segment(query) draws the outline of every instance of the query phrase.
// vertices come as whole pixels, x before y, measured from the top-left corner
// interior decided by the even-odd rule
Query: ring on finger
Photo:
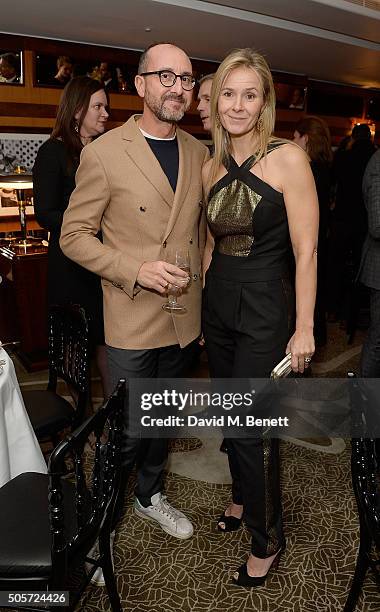
[[[309,364],[310,363],[312,359],[311,356],[308,356],[304,358],[304,362],[307,364]]]

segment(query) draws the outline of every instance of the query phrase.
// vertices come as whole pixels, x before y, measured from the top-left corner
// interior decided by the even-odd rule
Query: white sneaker
[[[142,506],[137,498],[135,498],[134,507],[135,511],[140,517],[152,520],[158,522],[164,531],[171,535],[180,539],[187,539],[193,535],[193,527],[191,523],[182,512],[171,506],[167,500],[166,496],[159,492],[152,496],[151,501],[153,504],[147,507]]]
[[[102,568],[99,566],[95,571],[90,581],[93,584],[100,587],[105,586],[105,581]],[[99,556],[99,544],[97,539],[95,543],[89,552],[88,556],[97,559]],[[113,547],[115,535],[115,531],[110,533],[111,557],[112,561],[112,565],[114,568],[113,551]],[[85,563],[87,573],[89,573],[93,566],[91,563]]]

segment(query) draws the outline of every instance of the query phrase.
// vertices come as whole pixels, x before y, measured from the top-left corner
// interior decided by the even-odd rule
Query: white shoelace
[[[161,513],[165,515],[170,519],[174,521],[179,520],[177,519],[183,518],[182,513],[169,504],[165,495],[161,495],[159,503],[153,507]]]

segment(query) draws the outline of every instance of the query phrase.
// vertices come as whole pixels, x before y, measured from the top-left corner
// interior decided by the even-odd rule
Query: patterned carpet
[[[287,544],[278,572],[271,574],[266,585],[252,591],[233,585],[230,578],[234,570],[246,560],[250,546],[248,533],[244,528],[232,534],[221,534],[215,529],[216,520],[229,502],[230,488],[222,474],[225,457],[219,453],[200,465],[198,440],[176,443],[172,449],[175,453],[170,465],[178,466],[178,454],[187,459],[192,469],[186,471],[187,476],[169,472],[166,481],[166,491],[171,502],[185,512],[195,526],[194,537],[183,542],[167,535],[157,526],[135,515],[132,508],[132,492],[126,501],[124,519],[117,531],[114,550],[116,577],[124,611],[130,612],[338,612],[343,610],[354,569],[358,542],[358,524],[355,502],[351,486],[349,450],[341,439],[330,444],[328,438],[317,446],[306,442],[307,448],[288,442],[281,442],[284,521]],[[347,337],[337,324],[329,324],[330,343],[318,351],[313,362],[313,376],[344,377],[349,369],[357,371],[363,333],[359,330],[352,345],[347,346]],[[109,611],[110,607],[105,588],[98,588],[90,585],[77,609],[86,612]],[[380,596],[372,579],[369,575],[356,612],[380,612]],[[47,373],[27,374],[16,361],[17,372],[20,383],[27,388],[45,388]],[[208,376],[207,364],[202,360],[195,376]],[[99,381],[93,382],[93,396],[100,396]],[[213,473],[208,483],[207,473],[211,468]]]
[[[127,500],[124,520],[115,540],[115,568],[124,611],[133,612],[244,612],[250,610],[261,612],[336,612],[343,609],[353,571],[358,541],[358,528],[354,499],[350,484],[349,453],[347,449],[339,455],[320,454],[283,441],[281,447],[283,474],[283,501],[287,548],[276,574],[272,574],[266,585],[251,591],[236,586],[230,582],[231,573],[246,559],[249,549],[249,536],[244,528],[232,534],[221,534],[215,530],[215,519],[229,500],[229,486],[196,481],[173,474],[167,476],[167,494],[184,510],[195,525],[195,535],[189,540],[181,542],[167,535],[158,527],[136,516],[131,506],[131,497]],[[89,587],[79,609],[89,612],[110,610],[105,588]],[[380,608],[380,597],[370,576],[366,583],[364,597],[359,604],[357,612],[377,612]]]

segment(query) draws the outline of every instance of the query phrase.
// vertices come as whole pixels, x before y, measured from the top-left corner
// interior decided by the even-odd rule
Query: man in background
[[[359,124],[353,127],[350,141],[345,149],[337,151],[333,164],[333,178],[336,184],[335,206],[332,212],[330,221],[327,287],[327,308],[331,319],[351,319],[350,311],[352,307],[352,296],[346,294],[351,291],[347,288],[347,277],[350,272],[352,282],[358,272],[362,249],[367,230],[367,215],[363,199],[362,188],[363,177],[368,162],[375,150],[368,125],[364,124]]]
[[[0,55],[0,83],[14,84],[20,82],[19,67],[20,69],[20,61],[14,53],[9,52],[4,54]]]
[[[203,76],[199,81],[199,90],[197,98],[198,100],[198,104],[197,109],[200,115],[202,121],[203,127],[205,131],[211,133],[210,106],[212,82],[215,75],[214,73]]]
[[[366,339],[363,345],[361,360],[361,373],[363,377],[375,378],[380,377],[380,149],[371,158],[366,168],[363,180],[363,196],[368,215],[368,232],[364,243],[362,257],[358,279],[370,289],[370,325]]]
[[[108,62],[102,61],[99,66],[99,73],[100,79],[104,86],[105,91],[118,91],[118,82],[115,74],[114,75]]]
[[[57,71],[54,77],[53,83],[61,86],[65,86],[72,76],[73,66],[71,59],[67,56],[59,56],[56,63],[57,67]]]

